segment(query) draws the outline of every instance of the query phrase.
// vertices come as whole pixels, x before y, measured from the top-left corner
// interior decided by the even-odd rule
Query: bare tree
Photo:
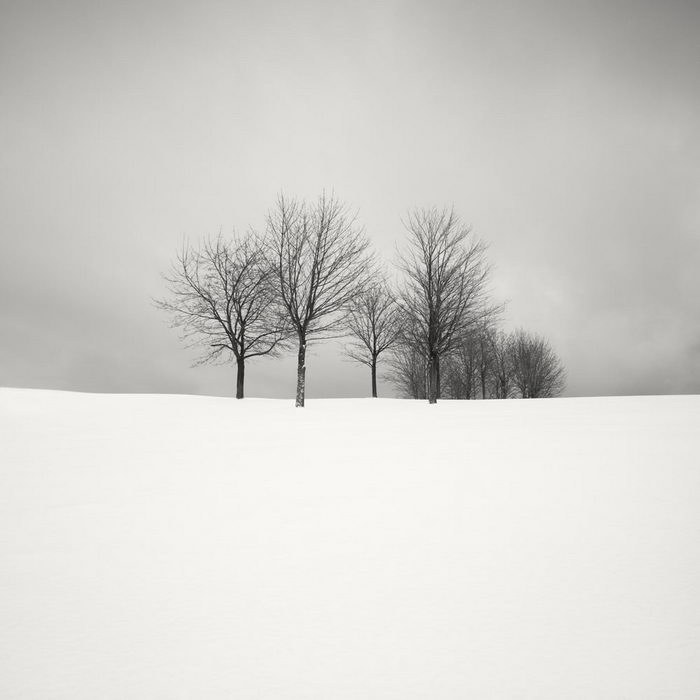
[[[305,364],[307,344],[310,340],[328,339],[342,335],[350,304],[365,287],[370,263],[367,252],[369,245],[363,231],[356,226],[355,216],[350,214],[346,206],[324,193],[312,205],[279,195],[276,205],[268,214],[269,258],[274,274],[279,298],[298,340],[298,353],[296,407],[303,407],[305,399]]]
[[[386,375],[386,379],[396,386],[403,396],[414,399],[424,399],[428,396],[426,392],[427,384],[427,367],[424,355],[421,351],[406,343],[400,341],[389,353],[389,370]]]
[[[445,367],[443,374],[446,392],[449,397],[455,399],[487,399],[491,394],[491,385],[490,381],[493,364],[493,355],[491,339],[495,332],[493,326],[495,316],[488,315],[465,336],[457,341],[453,350],[442,363]]]
[[[514,390],[513,377],[514,372],[513,365],[512,336],[500,332],[494,334],[490,337],[492,362],[490,375],[491,379],[491,393],[494,398],[501,399],[505,399],[510,398]]]
[[[444,384],[445,394],[451,399],[475,399],[477,392],[478,368],[478,345],[473,336],[463,339],[448,358],[442,362],[443,369],[441,380]]]
[[[510,345],[513,368],[513,381],[522,398],[545,398],[559,395],[565,386],[565,372],[560,360],[546,340],[542,337],[520,329],[514,332]]]
[[[476,333],[475,343],[477,348],[477,367],[479,379],[481,398],[488,399],[488,391],[489,377],[491,373],[494,361],[492,349],[492,336],[494,332],[493,328],[488,324],[484,324]]]
[[[196,364],[214,362],[234,356],[237,366],[236,399],[244,398],[245,363],[247,359],[276,353],[288,333],[283,316],[278,313],[270,269],[266,264],[264,244],[257,235],[251,233],[243,237],[234,236],[229,243],[220,236],[205,240],[203,244],[195,248],[186,243],[168,274],[164,276],[169,286],[170,298],[156,301],[157,306],[172,315],[172,326],[183,329],[183,337],[191,340],[189,346],[205,345],[206,350]]]
[[[377,365],[379,357],[396,345],[401,333],[398,309],[385,279],[374,279],[368,287],[359,293],[351,303],[348,319],[348,329],[352,338],[345,350],[348,357],[369,367],[371,371],[371,379],[372,397],[377,397]]]
[[[406,325],[412,335],[408,342],[424,355],[428,369],[428,401],[435,404],[440,395],[440,360],[447,357],[462,339],[475,329],[482,319],[494,311],[488,306],[486,285],[489,270],[485,258],[486,245],[472,237],[470,228],[462,224],[454,210],[428,209],[411,212],[404,224],[409,234],[407,249],[399,256],[398,267],[404,274],[404,281],[396,299],[403,316],[411,321]]]

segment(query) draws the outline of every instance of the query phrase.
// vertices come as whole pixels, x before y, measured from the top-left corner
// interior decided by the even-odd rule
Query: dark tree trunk
[[[372,359],[371,370],[372,392],[372,397],[375,398],[377,397],[377,362],[376,357]]]
[[[306,342],[305,338],[300,337],[299,341],[298,360],[297,378],[296,407],[304,407],[305,397],[305,364]]]
[[[481,373],[481,385],[482,399],[486,399],[487,398],[486,393],[486,374],[483,370]]]
[[[236,395],[236,399],[244,399],[244,388],[245,362],[244,358],[237,358],[237,372]]]
[[[428,371],[428,399],[430,404],[434,404],[437,403],[438,382],[438,373],[439,371],[437,358],[434,354],[430,356]]]
[[[434,361],[436,370],[435,371],[435,380],[436,384],[435,393],[436,400],[439,400],[441,397],[441,384],[440,365],[440,361],[439,356],[436,356]]]

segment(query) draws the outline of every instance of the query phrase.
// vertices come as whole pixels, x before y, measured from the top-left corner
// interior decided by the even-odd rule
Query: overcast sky
[[[23,2],[0,3],[0,385],[102,391],[233,394],[236,374],[231,367],[191,368],[194,354],[186,350],[150,299],[164,294],[162,277],[183,238],[262,226],[278,191],[311,198],[327,187],[355,208],[378,252],[389,262],[404,237],[401,219],[413,206],[452,205],[490,247],[494,296],[509,301],[504,328],[524,327],[548,337],[568,369],[568,395],[700,392],[700,2],[631,2],[284,2]],[[307,388],[309,397],[368,395],[369,372],[344,361],[333,345],[322,345],[308,359]],[[293,397],[295,357],[251,363],[246,377],[248,395]]]

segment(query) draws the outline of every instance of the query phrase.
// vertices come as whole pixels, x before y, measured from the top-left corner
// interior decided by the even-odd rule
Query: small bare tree
[[[397,297],[402,315],[409,320],[407,327],[413,335],[409,340],[409,344],[423,353],[428,367],[428,401],[435,404],[440,394],[440,360],[449,356],[459,342],[477,327],[480,321],[494,311],[488,307],[486,286],[489,269],[485,259],[486,245],[472,237],[470,228],[462,224],[454,210],[429,209],[412,212],[404,224],[409,234],[407,249],[399,256],[398,267],[404,274],[404,280]]]
[[[427,395],[426,391],[427,383],[426,379],[427,367],[424,355],[420,350],[400,340],[392,349],[389,354],[389,370],[385,376],[399,391],[403,396],[413,399],[425,399]]]
[[[443,370],[441,380],[445,384],[443,393],[452,399],[476,399],[478,372],[478,345],[475,338],[471,336],[462,340],[447,359],[442,361]]]
[[[565,385],[565,372],[560,360],[546,340],[542,337],[520,329],[513,333],[510,346],[513,370],[513,381],[522,398],[544,398],[557,396],[562,392]]]
[[[267,225],[269,237],[269,261],[273,271],[279,298],[298,340],[296,407],[303,407],[305,400],[305,364],[307,344],[310,340],[334,338],[342,335],[350,304],[366,286],[370,261],[368,254],[369,243],[362,230],[356,226],[356,217],[335,198],[324,193],[312,205],[279,195],[276,205],[268,214]]]
[[[396,345],[401,333],[398,309],[385,279],[374,279],[367,288],[359,293],[351,303],[348,319],[348,329],[352,339],[345,350],[346,355],[352,359],[369,367],[371,371],[371,379],[372,397],[377,397],[377,365],[379,357]]]
[[[278,312],[270,270],[267,266],[263,242],[257,235],[251,233],[243,237],[234,236],[230,242],[220,237],[205,240],[198,248],[185,243],[169,274],[164,276],[169,286],[170,298],[155,301],[158,307],[171,314],[172,326],[183,329],[183,337],[191,340],[189,346],[205,345],[206,350],[196,364],[202,364],[235,357],[237,368],[236,399],[244,398],[245,360],[260,356],[274,354],[288,335],[284,317]]]
[[[491,392],[493,397],[499,399],[505,399],[510,398],[514,390],[513,377],[514,372],[513,365],[512,336],[499,332],[492,335],[490,339],[491,343],[491,356],[492,358],[490,375],[491,379]]]
[[[477,348],[477,367],[480,386],[481,398],[486,400],[489,396],[488,391],[489,378],[492,371],[494,361],[492,337],[495,331],[490,325],[484,324],[477,332],[475,341]]]

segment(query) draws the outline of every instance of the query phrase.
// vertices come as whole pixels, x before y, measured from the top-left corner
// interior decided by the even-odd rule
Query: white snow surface
[[[302,411],[289,401],[154,395],[97,395],[3,388],[0,392],[0,698],[35,699],[413,700],[518,699],[546,700],[695,699],[700,698],[700,396],[642,397],[427,403],[395,400],[310,400]]]

